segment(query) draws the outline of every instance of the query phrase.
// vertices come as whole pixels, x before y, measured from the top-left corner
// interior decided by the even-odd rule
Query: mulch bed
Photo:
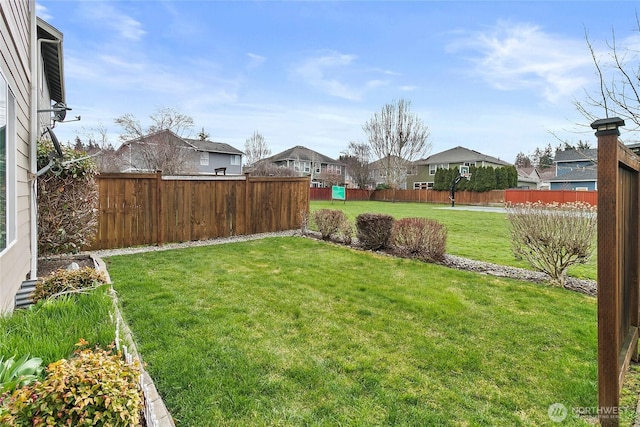
[[[94,260],[88,255],[68,255],[64,256],[59,256],[47,258],[39,258],[38,261],[37,276],[41,278],[49,275],[59,269],[66,269],[70,264],[74,262],[78,264],[80,268],[87,267],[94,267]]]

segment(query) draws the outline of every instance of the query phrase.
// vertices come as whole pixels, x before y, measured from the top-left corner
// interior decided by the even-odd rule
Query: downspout
[[[30,270],[30,279],[34,281],[37,277],[37,178],[37,148],[38,126],[37,106],[38,102],[38,84],[39,74],[38,70],[39,52],[38,52],[40,45],[37,41],[37,30],[36,9],[35,0],[29,0],[30,20],[30,44],[31,92],[30,109],[29,113],[30,117],[30,129],[29,134],[30,150],[29,154],[30,160],[30,172],[29,176],[32,177],[32,181],[30,219],[30,234],[31,240],[30,247],[31,251]]]

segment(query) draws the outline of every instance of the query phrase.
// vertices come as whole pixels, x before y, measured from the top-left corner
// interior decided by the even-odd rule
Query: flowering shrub
[[[143,403],[142,396],[138,383],[139,371],[138,366],[125,363],[120,353],[113,354],[110,350],[79,348],[70,360],[63,359],[47,366],[47,377],[41,382],[37,382],[17,390],[4,399],[0,413],[0,425],[7,426],[109,426],[117,427],[136,426],[140,424]],[[83,347],[88,344],[82,340],[77,346]]]
[[[389,246],[394,219],[391,215],[372,213],[364,213],[356,216],[356,221],[357,237],[362,247],[366,249],[376,250],[385,248]]]
[[[72,270],[60,269],[36,283],[36,287],[33,296],[34,302],[64,293],[69,293],[92,289],[108,282],[103,272],[90,267],[84,267],[77,270]]]
[[[567,269],[574,264],[585,263],[589,260],[593,252],[597,229],[596,207],[587,203],[579,202],[560,204],[546,204],[538,201],[537,203],[512,204],[506,204],[507,216],[510,226],[513,253],[519,259],[523,259],[529,262],[532,267],[549,275],[554,283],[563,286],[566,280]]]
[[[393,225],[392,234],[392,241],[400,255],[404,255],[421,259],[425,261],[441,261],[444,257],[446,247],[447,231],[444,225],[435,220],[426,218],[404,218],[396,221]]]

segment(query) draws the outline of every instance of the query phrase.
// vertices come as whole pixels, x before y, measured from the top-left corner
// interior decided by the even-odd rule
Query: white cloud
[[[295,68],[294,72],[301,77],[307,83],[322,90],[330,95],[350,100],[359,100],[362,95],[362,89],[351,87],[336,77],[331,76],[343,74],[353,63],[356,59],[355,55],[342,54],[334,51],[328,51],[319,56],[309,58]]]
[[[53,16],[49,13],[47,7],[39,3],[36,3],[36,15],[46,21],[52,20]]]
[[[481,32],[466,35],[450,43],[448,47],[453,53],[463,50],[473,52],[470,59],[475,65],[472,71],[480,76],[492,86],[501,90],[527,89],[539,92],[547,101],[554,102],[571,95],[588,83],[587,70],[591,63],[583,40],[569,39],[546,33],[537,25],[500,21],[491,29]]]
[[[139,41],[146,33],[141,22],[115,8],[112,3],[100,2],[90,2],[81,9],[84,21],[91,22],[99,29],[111,31],[112,35],[130,41]]]
[[[267,59],[266,57],[253,53],[247,53],[247,57],[249,58],[249,63],[247,67],[247,68],[251,69],[256,68],[262,65]]]

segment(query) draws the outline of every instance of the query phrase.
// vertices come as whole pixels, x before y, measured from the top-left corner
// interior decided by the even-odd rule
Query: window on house
[[[207,152],[201,152],[200,155],[200,165],[204,166],[208,166],[209,164],[209,153]]]
[[[4,250],[15,239],[16,229],[16,213],[15,209],[17,201],[16,198],[15,139],[14,135],[15,100],[9,89],[4,77],[0,74],[0,251]]]
[[[430,189],[433,187],[433,182],[415,182],[413,188],[421,190]]]
[[[303,162],[303,169],[305,173],[309,173],[311,168],[310,162]]]
[[[443,164],[433,164],[429,165],[429,174],[431,175],[435,175],[437,171],[437,169],[447,169],[449,168],[449,164]]]
[[[241,156],[239,155],[231,155],[230,158],[230,164],[233,165],[241,165]]]

